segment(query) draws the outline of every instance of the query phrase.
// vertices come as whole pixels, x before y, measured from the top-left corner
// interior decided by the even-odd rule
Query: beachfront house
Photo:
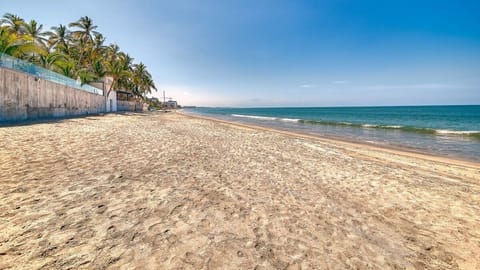
[[[110,76],[106,76],[99,81],[94,83],[98,87],[104,88],[104,95],[109,95],[106,98],[106,112],[129,111],[141,111],[146,110],[144,105],[142,101],[135,96],[132,91],[121,89],[110,89],[114,79]]]
[[[112,89],[109,93],[109,90],[113,82],[113,78],[110,76],[105,76],[107,77],[104,77],[100,80],[89,84],[98,88],[103,89],[103,94],[105,97],[105,112],[116,112],[117,110],[117,91]]]

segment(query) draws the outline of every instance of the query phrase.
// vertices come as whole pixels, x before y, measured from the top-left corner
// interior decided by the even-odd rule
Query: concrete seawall
[[[105,112],[105,97],[100,95],[94,94],[42,79],[32,75],[4,68],[0,68],[0,123],[3,122],[41,119],[50,118],[76,116],[94,114]]]

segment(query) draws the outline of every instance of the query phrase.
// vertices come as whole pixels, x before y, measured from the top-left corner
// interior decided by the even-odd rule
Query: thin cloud
[[[316,85],[306,84],[302,85],[299,86],[302,88],[312,88],[316,87]]]
[[[345,84],[349,83],[349,81],[343,80],[338,80],[336,81],[331,82],[334,84]]]
[[[372,90],[393,90],[420,89],[444,89],[457,88],[458,86],[453,85],[449,84],[435,83],[427,83],[423,84],[417,84],[397,85],[378,85],[368,86],[363,89]]]

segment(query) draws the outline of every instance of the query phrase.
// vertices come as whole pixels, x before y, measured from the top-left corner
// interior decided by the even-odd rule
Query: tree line
[[[120,50],[119,46],[115,44],[106,45],[104,35],[96,31],[97,27],[88,16],[82,17],[77,21],[65,25],[61,24],[53,27],[48,31],[43,31],[43,25],[34,20],[26,21],[15,14],[7,13],[0,19],[0,52],[17,58],[22,59],[77,80],[84,84],[97,81],[105,76],[113,77],[113,83],[107,94],[114,89],[122,89],[129,90],[138,97],[145,98],[147,94],[156,89],[153,79],[143,62],[135,63],[130,55]]]

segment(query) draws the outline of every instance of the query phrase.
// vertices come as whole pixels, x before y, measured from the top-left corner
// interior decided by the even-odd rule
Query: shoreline
[[[212,117],[195,114],[186,113],[181,111],[174,112],[187,117],[209,120],[216,122],[240,127],[273,132],[295,137],[312,139],[335,144],[333,145],[340,144],[356,147],[367,147],[373,150],[386,152],[402,156],[418,158],[431,161],[470,167],[476,169],[480,169],[480,162],[478,162],[464,158],[458,157],[450,157],[419,151],[406,147],[390,145],[384,145],[373,143],[351,140],[339,137],[318,135],[314,134],[304,133],[300,131],[293,131],[275,128],[252,124],[248,124],[225,120]]]

